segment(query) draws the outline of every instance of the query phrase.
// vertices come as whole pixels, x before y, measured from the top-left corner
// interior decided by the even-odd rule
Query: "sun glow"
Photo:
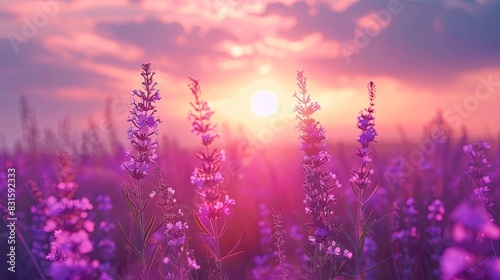
[[[278,107],[278,101],[274,93],[270,91],[266,90],[262,90],[257,92],[256,92],[252,98],[251,102],[251,106],[252,110],[257,116],[265,118],[270,116],[274,114]]]

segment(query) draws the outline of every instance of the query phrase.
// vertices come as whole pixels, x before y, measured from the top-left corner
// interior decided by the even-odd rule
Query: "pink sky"
[[[497,112],[500,99],[500,2],[491,0],[454,0],[440,1],[408,0],[270,1],[221,0],[180,1],[124,0],[96,1],[16,1],[0,1],[0,89],[2,93],[0,131],[9,145],[21,137],[19,115],[19,97],[25,95],[35,111],[39,125],[44,128],[56,129],[63,118],[70,117],[75,135],[87,126],[89,119],[102,126],[105,99],[112,100],[113,113],[123,139],[127,125],[125,104],[130,98],[130,91],[140,87],[140,63],[152,62],[162,96],[159,113],[162,119],[161,134],[180,139],[183,146],[198,140],[189,134],[190,128],[186,117],[191,97],[187,86],[189,77],[200,79],[204,96],[216,109],[214,120],[234,128],[241,126],[250,137],[262,137],[271,130],[273,142],[285,139],[295,139],[293,112],[296,70],[305,70],[311,95],[323,108],[317,117],[326,128],[330,140],[354,141],[357,135],[356,116],[367,105],[366,82],[373,81],[377,84],[376,115],[380,141],[398,138],[398,126],[402,126],[410,136],[420,136],[424,125],[432,120],[439,109],[457,131],[465,124],[474,137],[487,137],[500,131]],[[272,90],[279,100],[278,114],[265,119],[256,116],[250,109],[251,95],[260,90]]]

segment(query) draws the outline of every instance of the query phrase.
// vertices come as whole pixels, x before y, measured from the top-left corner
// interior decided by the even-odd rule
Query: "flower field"
[[[210,92],[203,90],[203,81],[191,78],[184,92],[191,98],[187,121],[192,127],[192,137],[200,143],[196,149],[183,149],[167,130],[161,132],[162,112],[157,105],[168,99],[168,92],[159,84],[150,64],[142,64],[138,71],[143,81],[132,91],[128,119],[114,119],[107,106],[106,134],[91,127],[79,136],[73,135],[64,120],[57,133],[41,133],[28,100],[21,99],[22,140],[11,150],[3,151],[0,188],[2,211],[2,252],[9,252],[0,266],[2,277],[12,270],[7,279],[362,279],[500,279],[500,240],[498,192],[497,187],[500,182],[500,147],[498,139],[473,139],[463,130],[453,129],[440,112],[423,128],[419,138],[412,142],[402,135],[401,140],[393,143],[379,142],[377,115],[379,111],[377,83],[369,81],[359,91],[366,91],[365,103],[359,105],[359,116],[352,120],[352,126],[357,128],[359,137],[347,143],[337,141],[335,130],[326,130],[316,112],[331,110],[316,101],[314,92],[308,90],[309,82],[306,71],[298,71],[295,78],[296,91],[288,94],[294,104],[296,145],[281,144],[257,145],[246,137],[215,123],[212,117],[220,113],[210,107]],[[116,129],[117,122],[128,124],[127,142],[120,142]]]

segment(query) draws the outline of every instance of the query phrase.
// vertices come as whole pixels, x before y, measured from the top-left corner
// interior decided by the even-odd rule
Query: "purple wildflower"
[[[167,273],[167,279],[184,279],[191,269],[198,269],[201,267],[195,263],[194,251],[188,248],[188,244],[187,231],[189,227],[186,222],[183,222],[184,212],[180,209],[175,196],[175,190],[165,183],[162,172],[158,166],[156,166],[156,175],[158,183],[158,187],[148,197],[156,199],[156,204],[162,212],[165,225],[164,235],[166,238],[166,242],[158,244],[157,250],[163,255],[163,262],[169,266],[169,271]]]
[[[373,169],[367,166],[372,162],[371,153],[369,150],[369,144],[375,141],[375,137],[378,135],[375,129],[374,104],[376,90],[373,82],[369,82],[367,87],[370,101],[370,106],[362,111],[358,117],[358,128],[362,131],[357,141],[362,145],[358,147],[355,155],[361,160],[361,165],[358,170],[353,170],[351,180],[359,189],[365,189],[371,182],[369,177],[373,173]]]
[[[122,192],[126,199],[130,211],[139,229],[140,236],[138,245],[128,244],[134,247],[133,250],[139,257],[139,265],[142,279],[146,279],[156,257],[155,251],[151,255],[147,254],[147,247],[151,241],[152,235],[155,231],[150,231],[146,225],[154,225],[154,214],[149,222],[145,220],[145,209],[148,204],[151,197],[143,197],[141,180],[147,176],[150,165],[155,164],[156,152],[158,145],[156,138],[158,134],[158,125],[161,121],[156,115],[155,102],[160,100],[159,90],[156,89],[157,83],[153,82],[153,78],[155,73],[151,71],[151,64],[141,64],[142,70],[141,75],[143,78],[143,90],[132,90],[132,106],[128,120],[131,124],[127,134],[133,150],[128,150],[126,154],[128,159],[121,165],[122,169],[127,170],[130,176],[135,181],[131,184],[125,183],[122,186]],[[126,234],[121,226],[122,233]]]
[[[104,212],[108,212],[112,210],[113,209],[113,205],[111,201],[111,197],[108,195],[98,195],[96,200],[98,205],[96,208],[96,209]]]
[[[139,180],[146,176],[150,163],[157,157],[155,152],[158,145],[155,138],[158,134],[158,125],[161,121],[155,115],[156,111],[154,103],[160,99],[159,91],[155,88],[157,84],[153,82],[153,77],[155,73],[151,71],[151,64],[141,64],[143,70],[141,74],[144,80],[142,84],[144,90],[132,90],[132,107],[128,121],[132,124],[127,132],[128,138],[134,149],[133,153],[130,149],[127,153],[128,160],[122,164],[122,168],[128,171],[132,178]],[[134,97],[138,97],[137,101]]]
[[[320,109],[320,105],[316,102],[312,102],[306,88],[306,78],[303,74],[303,71],[297,71],[297,79],[300,92],[293,95],[297,100],[298,103],[293,110],[297,113],[296,117],[299,121],[297,128],[301,134],[299,147],[303,152],[301,161],[305,177],[305,181],[303,185],[306,193],[306,197],[304,201],[306,214],[310,215],[312,219],[312,224],[316,229],[314,236],[310,236],[309,240],[314,243],[321,244],[323,248],[327,248],[333,240],[339,229],[336,225],[333,209],[333,205],[337,200],[333,192],[335,188],[342,187],[338,181],[335,174],[322,170],[323,164],[331,159],[326,149],[325,138],[325,130],[318,121],[316,121],[311,115]]]
[[[58,171],[59,182],[56,186],[56,190],[60,197],[64,197],[69,199],[72,198],[78,187],[78,185],[73,181],[74,177],[74,171],[72,166],[72,162],[69,154],[64,153],[62,154],[58,154],[58,161],[59,173]]]
[[[191,184],[197,188],[197,192],[201,201],[198,206],[201,216],[211,219],[217,219],[229,214],[229,205],[235,205],[235,200],[230,198],[220,186],[224,179],[221,173],[221,162],[225,160],[225,154],[223,150],[213,149],[211,151],[210,146],[219,135],[217,131],[217,126],[210,123],[210,118],[214,113],[210,108],[206,101],[201,100],[201,91],[199,81],[190,78],[191,82],[189,85],[191,91],[195,98],[195,103],[190,103],[194,111],[189,112],[189,120],[192,121],[192,132],[197,135],[201,135],[202,144],[204,147],[204,151],[199,151],[196,155],[201,162],[201,167],[197,167],[192,174],[191,179]]]
[[[431,271],[433,279],[435,278],[439,278],[440,274],[439,264],[443,248],[444,218],[446,211],[443,202],[439,199],[435,199],[427,208],[428,212],[427,217],[428,222],[425,228],[425,231],[427,235],[426,241],[428,245],[431,262]]]
[[[177,200],[174,196],[175,190],[171,187],[165,184],[163,177],[160,170],[157,171],[159,186],[156,191],[153,191],[154,195],[157,199],[156,203],[163,213],[163,217],[165,220],[166,229],[164,232],[167,238],[167,244],[173,248],[176,253],[183,250],[184,245],[186,238],[186,230],[188,229],[188,225],[181,221],[184,215],[182,211],[178,206]]]
[[[411,254],[411,249],[416,247],[419,240],[419,234],[417,226],[419,212],[418,212],[415,198],[411,197],[406,200],[406,203],[399,205],[399,203],[394,203],[393,214],[391,224],[391,242],[395,267],[400,279],[412,279],[414,274],[414,269],[413,269],[416,259],[415,255]]]
[[[223,279],[229,277],[223,273],[222,261],[227,257],[234,256],[242,251],[235,251],[241,241],[241,235],[239,240],[230,251],[226,255],[222,255],[219,240],[225,232],[227,225],[227,217],[230,213],[230,206],[236,204],[235,200],[231,198],[221,186],[224,179],[221,172],[221,162],[225,160],[225,151],[211,148],[212,143],[219,135],[217,131],[217,126],[210,122],[211,116],[215,113],[210,108],[207,102],[201,99],[201,92],[199,81],[191,78],[189,87],[196,101],[190,103],[192,107],[188,114],[188,118],[192,123],[192,132],[200,136],[204,149],[196,153],[196,157],[201,161],[201,167],[196,167],[193,172],[191,178],[192,185],[195,186],[198,196],[198,213],[196,214],[196,220],[199,227],[205,235],[202,241],[215,265],[209,268],[209,279]],[[187,263],[193,268],[198,269],[198,265],[189,258]]]
[[[445,209],[444,205],[442,201],[438,199],[436,199],[427,207],[428,211],[427,219],[432,221],[433,220],[440,222],[442,221],[445,213]]]
[[[278,262],[278,266],[276,268],[276,274],[274,278],[282,280],[288,279],[289,275],[289,266],[286,261],[286,257],[285,252],[283,248],[285,243],[284,236],[286,231],[282,229],[282,218],[281,214],[273,214],[273,225],[274,231],[271,236],[274,240],[274,244],[276,249],[274,253],[276,257],[276,262]]]
[[[258,223],[259,233],[259,247],[260,252],[254,257],[254,261],[256,266],[252,269],[252,274],[254,279],[269,279],[272,275],[271,271],[271,267],[269,263],[272,257],[271,236],[273,231],[267,218],[270,214],[270,211],[263,202],[259,206],[259,219]]]
[[[453,239],[453,245],[445,249],[440,259],[442,279],[498,279],[498,259],[491,250],[492,243],[484,241],[492,241],[500,239],[500,229],[492,219],[491,215],[487,209],[466,203],[462,203],[452,211],[449,216],[450,220],[453,224],[451,235]],[[476,277],[481,274],[481,277]]]
[[[93,245],[89,237],[89,234],[86,230],[82,229],[74,232],[62,230],[56,230],[54,233],[54,240],[50,245],[50,251],[46,257],[48,260],[52,261],[49,273],[48,274],[54,278],[59,279],[62,271],[70,277],[61,277],[61,279],[82,279],[78,277],[87,278],[90,276],[85,276],[93,273],[95,268],[99,265],[99,261],[94,259],[90,259],[88,255],[93,251]]]
[[[46,257],[46,259],[50,260],[51,261],[64,261],[67,259],[67,255],[64,253],[62,248],[64,243],[62,235],[62,230],[56,230],[54,233],[54,239],[55,240],[50,243],[50,251]]]
[[[467,172],[469,176],[472,180],[472,187],[474,194],[485,207],[490,208],[494,205],[492,197],[489,197],[487,193],[490,191],[489,185],[491,180],[487,172],[489,167],[491,167],[487,160],[485,154],[485,150],[492,147],[485,141],[480,141],[475,143],[466,145],[463,147],[463,151],[468,155],[468,161],[469,167]]]

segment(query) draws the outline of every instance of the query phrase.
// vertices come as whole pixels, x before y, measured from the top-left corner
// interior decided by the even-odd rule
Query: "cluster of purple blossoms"
[[[331,246],[329,246],[326,250],[327,254],[331,255],[342,256],[351,259],[353,255],[353,253],[346,249],[343,249],[339,246],[338,246],[336,241],[332,241]]]
[[[167,279],[178,279],[186,276],[191,269],[199,269],[200,267],[196,262],[193,250],[190,250],[187,245],[187,231],[189,227],[183,220],[184,213],[179,207],[175,196],[175,190],[171,187],[164,183],[163,177],[160,171],[158,171],[159,181],[159,188],[151,193],[150,197],[156,197],[156,205],[161,209],[165,223],[165,229],[164,234],[166,238],[166,249],[160,242],[159,250],[166,253],[164,254],[163,263],[170,265],[176,270],[167,272]]]
[[[362,131],[357,141],[362,145],[357,147],[356,156],[361,160],[361,164],[358,170],[353,170],[350,181],[356,185],[360,189],[366,189],[371,183],[369,176],[373,174],[373,170],[367,166],[372,162],[371,153],[369,149],[369,144],[375,141],[375,137],[378,135],[375,129],[374,102],[376,90],[374,82],[369,82],[367,87],[370,101],[370,106],[361,111],[358,120],[357,126]]]
[[[158,133],[158,125],[161,121],[155,115],[156,111],[154,103],[160,99],[159,91],[155,88],[157,84],[153,82],[153,77],[155,73],[151,71],[151,64],[141,64],[143,70],[141,74],[144,80],[142,83],[144,90],[133,90],[130,114],[128,121],[132,124],[129,129],[127,134],[128,139],[131,143],[135,151],[127,151],[128,160],[122,164],[122,168],[128,171],[132,178],[139,180],[146,176],[149,166],[156,157],[156,149],[158,145],[155,138]],[[137,102],[134,97],[138,98]]]
[[[303,74],[303,71],[297,71],[297,79],[300,92],[293,95],[297,100],[298,104],[294,107],[299,123],[296,127],[301,134],[299,148],[303,152],[301,161],[303,170],[305,174],[305,181],[303,185],[306,195],[304,202],[306,204],[305,211],[312,219],[311,225],[316,228],[315,235],[308,238],[312,243],[321,244],[324,250],[332,244],[334,236],[338,233],[339,229],[334,216],[333,206],[337,199],[334,194],[334,189],[342,187],[335,174],[321,169],[323,165],[331,159],[326,149],[325,138],[325,130],[318,121],[316,121],[311,115],[320,109],[320,105],[316,102],[312,102],[306,88],[306,79]]]
[[[28,185],[33,196],[38,201],[38,205],[31,207],[32,213],[36,216],[44,216],[43,223],[45,224],[41,225],[45,233],[54,232],[54,241],[50,244],[49,251],[44,258],[51,261],[48,274],[59,279],[73,279],[79,275],[85,275],[81,277],[98,277],[95,270],[99,263],[98,259],[93,259],[90,255],[93,251],[95,247],[89,236],[95,231],[95,223],[89,217],[89,211],[95,209],[88,198],[72,199],[78,187],[77,183],[73,181],[74,175],[71,160],[68,154],[60,154],[58,157],[58,166],[59,170],[57,183],[50,183],[55,194],[44,198],[43,194],[34,181],[28,181]]]
[[[273,279],[283,280],[287,279],[291,276],[289,275],[290,271],[289,266],[286,261],[286,257],[284,249],[285,242],[284,235],[287,232],[281,228],[283,228],[282,222],[282,218],[281,214],[273,214],[273,234],[270,236],[273,238],[275,247],[274,255],[275,255],[278,266],[274,269],[276,269],[276,273]]]
[[[252,275],[254,279],[259,280],[268,279],[271,277],[272,273],[270,262],[272,255],[271,236],[273,231],[267,218],[270,214],[270,211],[267,206],[262,202],[259,206],[259,219],[258,223],[259,233],[259,245],[258,247],[260,251],[254,258],[255,268],[252,269]]]
[[[395,267],[400,277],[399,279],[414,279],[414,269],[413,269],[416,259],[415,255],[412,254],[412,248],[415,248],[420,238],[418,229],[417,228],[418,217],[419,213],[417,208],[416,201],[413,197],[409,197],[404,204],[400,205],[396,202],[394,205],[393,214],[391,224],[391,243]]]
[[[229,209],[230,205],[235,205],[235,200],[230,198],[220,186],[224,179],[221,173],[221,162],[225,160],[225,154],[223,150],[213,149],[211,151],[210,146],[219,135],[217,131],[217,126],[210,123],[210,119],[214,112],[210,108],[206,101],[201,100],[201,91],[199,81],[191,78],[190,89],[196,100],[190,103],[193,109],[188,115],[189,119],[192,123],[192,132],[197,135],[201,135],[202,144],[204,147],[204,151],[200,151],[195,155],[201,162],[201,167],[197,167],[192,174],[191,179],[191,184],[197,188],[197,192],[201,201],[199,205],[199,214],[210,219],[217,219],[229,215]]]
[[[405,169],[405,162],[400,159],[402,158],[394,158],[384,172],[384,176],[385,182],[390,192],[394,194],[394,197],[398,197],[405,194],[405,186],[406,182]]]
[[[443,221],[444,216],[446,212],[445,209],[443,202],[439,199],[436,199],[427,207],[428,211],[427,219],[430,221],[434,221],[439,222]]]
[[[56,230],[54,233],[54,241],[50,245],[50,251],[46,257],[46,259],[53,261],[59,261],[66,262],[70,264],[81,263],[88,263],[80,257],[82,255],[87,254],[93,251],[93,245],[89,238],[89,233],[83,229],[76,232],[71,232],[60,230]]]
[[[492,241],[496,241],[500,240],[500,230],[499,226],[495,224],[489,211],[482,207],[477,207],[468,203],[463,203],[450,212],[449,219],[453,224],[451,235],[453,245],[445,249],[440,259],[440,263],[441,279],[500,279],[500,260],[496,256],[494,245],[492,250]]]
[[[64,261],[67,259],[67,255],[63,252],[63,247],[64,241],[62,235],[62,230],[56,230],[54,233],[54,239],[55,240],[50,243],[50,251],[46,258],[47,259],[51,261]]]
[[[68,199],[72,198],[78,186],[74,181],[73,183],[74,176],[74,172],[70,156],[67,154],[58,154],[58,166],[59,170],[58,175],[59,183],[55,187],[59,197],[69,198]]]
[[[490,208],[494,205],[492,197],[488,196],[488,192],[490,191],[489,185],[491,182],[490,178],[487,172],[491,166],[488,162],[485,155],[485,150],[491,148],[488,142],[484,141],[480,141],[475,143],[466,145],[463,147],[463,151],[468,155],[468,163],[469,167],[467,172],[469,176],[472,180],[472,187],[474,194],[485,207]]]
[[[427,236],[426,241],[428,245],[432,267],[431,268],[432,278],[439,278],[440,274],[439,265],[443,247],[444,221],[444,216],[446,212],[443,202],[439,199],[435,199],[427,208],[428,212],[427,217],[428,222],[425,228],[425,232]]]

